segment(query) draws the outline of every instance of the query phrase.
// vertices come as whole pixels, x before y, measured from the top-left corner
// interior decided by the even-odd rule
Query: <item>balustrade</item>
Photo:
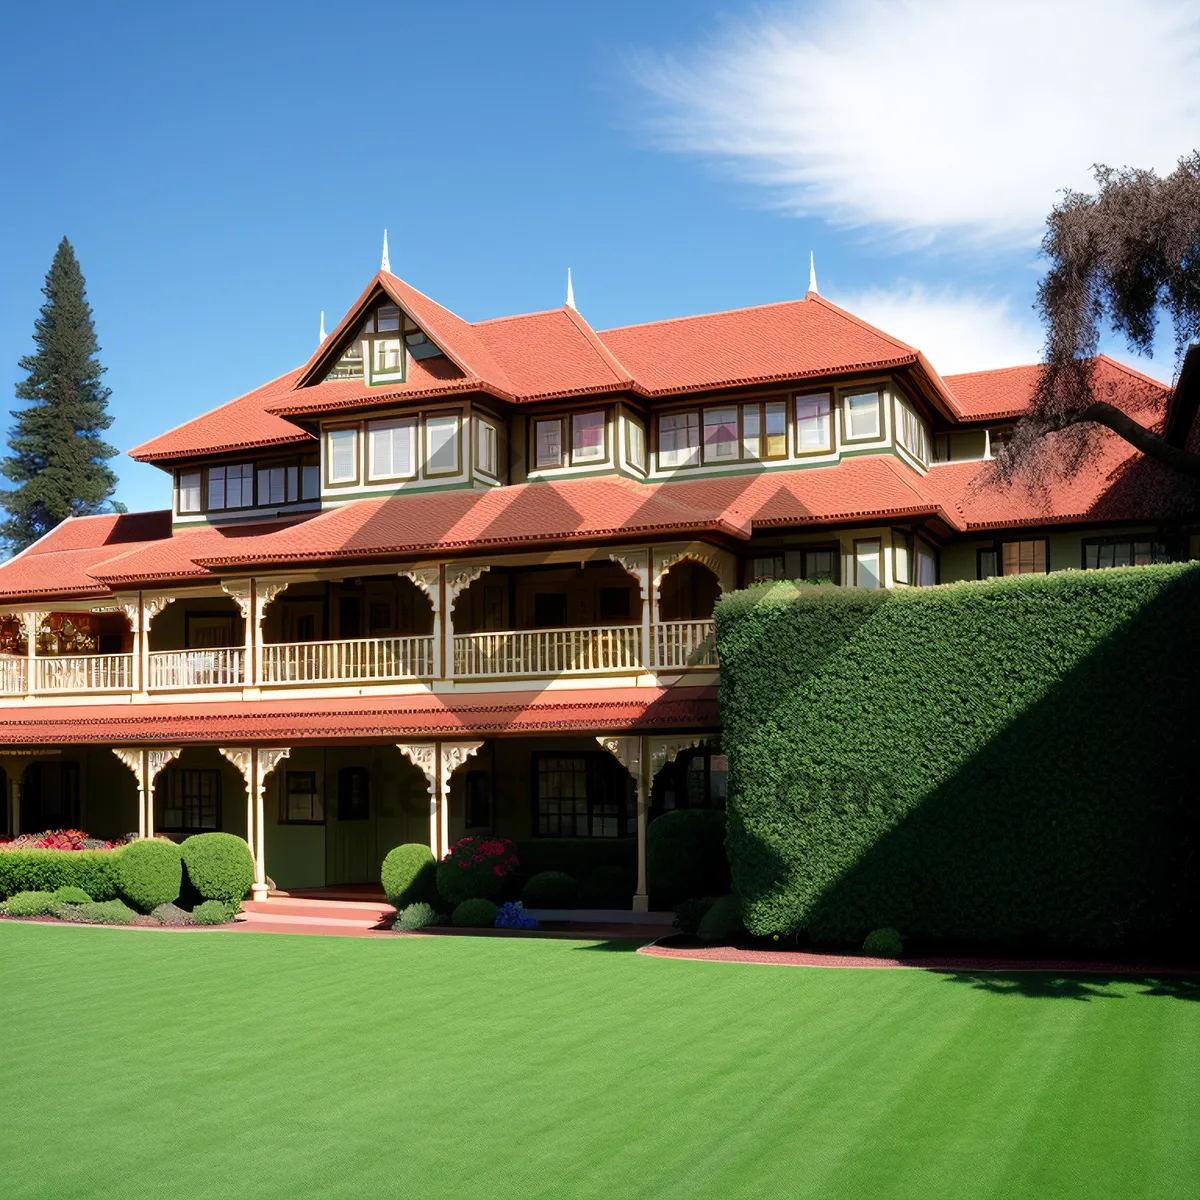
[[[433,636],[358,639],[263,645],[260,682],[270,684],[399,680],[407,678],[430,678],[433,673]]]
[[[653,665],[659,668],[678,668],[715,665],[717,661],[715,642],[715,623],[712,619],[663,622],[652,627]]]
[[[640,625],[565,628],[524,631],[499,631],[456,635],[454,639],[454,675],[460,677],[508,675],[523,676],[577,674],[637,670],[641,668]]]
[[[56,655],[32,659],[35,665],[34,677],[36,690],[46,692],[74,692],[127,691],[133,688],[135,659],[133,654],[78,654],[74,655]]]
[[[168,690],[230,686],[241,686],[245,681],[245,653],[242,647],[216,647],[212,648],[149,653],[149,689]]]
[[[0,694],[11,695],[21,695],[25,693],[27,675],[25,658],[8,655],[2,655],[0,659]]]

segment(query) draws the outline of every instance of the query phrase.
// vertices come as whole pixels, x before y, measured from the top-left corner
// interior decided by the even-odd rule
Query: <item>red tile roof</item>
[[[52,744],[255,744],[298,745],[315,742],[384,742],[407,738],[452,738],[470,735],[509,736],[559,732],[653,732],[657,730],[713,730],[719,727],[715,687],[552,690],[461,695],[431,694],[347,699],[238,701],[226,703],[157,703],[152,706],[88,705],[0,710],[0,745],[13,746]]]

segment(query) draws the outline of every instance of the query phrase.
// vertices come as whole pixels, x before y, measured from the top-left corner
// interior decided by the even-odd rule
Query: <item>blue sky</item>
[[[312,352],[322,308],[331,328],[377,268],[383,227],[389,228],[393,271],[470,320],[560,305],[570,264],[580,310],[596,328],[802,296],[812,248],[823,293],[925,349],[944,372],[1030,360],[1041,345],[1032,306],[1041,220],[1061,185],[1087,186],[1087,164],[1099,160],[1169,169],[1200,130],[1200,14],[1196,2],[1011,4],[998,13],[960,0],[854,0],[837,6],[707,0],[365,3],[342,9],[326,4],[91,5],[23,6],[6,14],[9,60],[0,81],[0,364],[15,383],[54,248],[64,232],[74,243],[87,278],[116,418],[110,437],[122,450],[294,367]],[[136,510],[166,505],[166,475],[121,457],[117,497]],[[1147,370],[1169,380],[1173,363],[1167,344]]]

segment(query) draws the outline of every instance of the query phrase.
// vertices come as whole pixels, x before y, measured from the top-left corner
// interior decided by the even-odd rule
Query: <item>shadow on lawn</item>
[[[1127,974],[1068,975],[1034,971],[957,971],[944,973],[946,982],[962,984],[998,995],[1020,996],[1033,999],[1062,998],[1085,1001],[1096,999],[1126,999],[1121,990],[1110,990],[1116,985],[1134,985],[1145,995],[1166,996],[1182,1000],[1200,1001],[1200,980],[1190,978]]]
[[[573,947],[573,950],[580,951],[619,953],[628,953],[635,952],[645,943],[645,939],[608,939]]]

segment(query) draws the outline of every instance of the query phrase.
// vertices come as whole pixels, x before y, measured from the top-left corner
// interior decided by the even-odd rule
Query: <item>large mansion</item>
[[[10,833],[74,825],[100,837],[226,830],[248,838],[257,864],[256,897],[267,890],[377,881],[383,856],[400,842],[427,841],[438,855],[465,833],[492,831],[533,847],[543,863],[587,844],[595,862],[626,868],[634,907],[646,907],[646,823],[668,808],[725,804],[712,613],[718,594],[763,579],[829,580],[843,587],[890,588],[1200,556],[1195,513],[1176,510],[1153,483],[1157,466],[1108,433],[1102,458],[1058,487],[999,484],[989,463],[1031,401],[1037,366],[941,377],[921,353],[810,292],[798,301],[596,332],[572,306],[472,324],[383,269],[303,366],[132,450],[172,480],[169,510],[70,519],[0,568],[0,760],[9,781],[4,819]],[[1105,358],[1096,373],[1108,397],[1147,425],[1164,419],[1171,390]]]

